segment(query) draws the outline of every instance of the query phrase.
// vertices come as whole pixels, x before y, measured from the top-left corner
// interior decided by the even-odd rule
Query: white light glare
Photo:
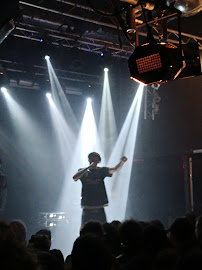
[[[107,72],[110,70],[108,68],[104,68],[104,71]]]
[[[53,98],[52,97],[51,93],[46,93],[46,97],[49,99]]]
[[[1,90],[5,95],[7,93],[7,89],[4,87],[2,87]]]
[[[6,88],[4,87],[2,87],[1,90],[3,94],[4,94],[6,98],[9,98],[10,97],[8,93]]]
[[[51,93],[46,93],[46,96],[48,100],[50,105],[53,106],[54,106],[54,102],[53,102]]]
[[[180,5],[176,8],[178,9],[182,12],[185,12],[186,10],[186,8],[182,5]]]
[[[49,217],[52,218],[53,218],[53,214],[50,214]]]
[[[45,58],[47,60],[51,59],[50,58],[50,56],[46,55]]]
[[[91,103],[92,101],[92,99],[91,98],[87,98],[87,103]]]

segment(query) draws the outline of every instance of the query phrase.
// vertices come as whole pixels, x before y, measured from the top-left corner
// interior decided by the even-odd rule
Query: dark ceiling
[[[73,91],[82,85],[96,85],[101,87],[102,83],[101,68],[105,65],[115,66],[114,71],[118,68],[122,76],[129,77],[129,73],[127,67],[127,60],[134,49],[125,36],[116,17],[108,15],[116,13],[113,6],[114,0],[97,1],[81,0],[31,0],[19,1],[19,10],[16,14],[17,0],[4,0],[5,4],[5,10],[3,10],[1,25],[7,20],[14,17],[16,28],[4,41],[1,45],[0,56],[0,71],[2,76],[1,83],[16,87],[24,87],[36,89],[44,89],[48,83],[48,75],[44,55],[48,54],[50,55],[60,81],[65,88]],[[182,18],[182,41],[186,42],[193,38],[199,42],[202,41],[200,24],[202,17],[202,11],[194,16],[186,18]],[[168,24],[168,40],[174,43],[178,43],[177,19],[172,19]],[[137,23],[139,31],[140,43],[145,41],[147,34],[146,28],[143,24],[144,20],[141,12],[139,12]],[[121,16],[126,23],[126,17],[127,3],[117,0]],[[147,18],[152,17],[152,13],[146,12]],[[104,52],[104,57],[99,56],[101,52]],[[155,38],[158,34],[154,31]]]

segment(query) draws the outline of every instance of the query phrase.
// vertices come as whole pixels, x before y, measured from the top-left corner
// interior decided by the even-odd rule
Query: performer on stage
[[[5,209],[6,204],[7,200],[7,180],[5,175],[3,175],[0,171],[0,213],[2,213]],[[0,158],[0,170],[2,166],[2,161]]]
[[[124,164],[127,160],[125,156],[121,158],[121,160],[116,166],[111,168],[105,167],[98,167],[97,164],[101,162],[101,158],[99,154],[95,152],[93,152],[88,155],[88,159],[90,164],[90,166],[79,170],[73,177],[76,182],[79,178],[82,183],[82,196],[81,205],[83,209],[82,218],[82,225],[87,222],[91,220],[95,220],[101,223],[106,223],[106,215],[104,209],[104,207],[108,205],[108,200],[104,183],[104,177],[111,177],[113,173],[121,169]]]

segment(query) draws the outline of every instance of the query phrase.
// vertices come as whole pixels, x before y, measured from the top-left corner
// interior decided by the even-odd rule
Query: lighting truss
[[[33,68],[30,80],[32,79],[34,84],[30,84],[29,87],[24,87],[27,85],[23,85],[25,86],[19,84],[21,78],[22,80],[26,80],[24,73],[25,69],[25,67],[20,63],[7,60],[3,59],[0,59],[0,63],[7,66],[4,69],[4,75],[9,75],[7,79],[7,83],[11,86],[14,87],[27,88],[36,90],[40,90],[40,83],[41,79],[48,83],[48,77],[47,66],[33,65]],[[102,80],[102,76],[95,75],[91,74],[72,71],[71,70],[55,69],[58,75],[58,79],[66,84],[68,84],[68,88],[65,87],[65,91],[67,91],[67,93],[71,91],[72,94],[78,90],[74,87],[71,87],[70,82],[75,82],[88,85],[89,83],[95,85],[97,85],[97,87],[102,87],[103,83]],[[18,74],[18,81],[14,78],[16,78],[16,74]]]
[[[72,47],[76,43],[79,49],[82,50],[91,52],[100,53],[102,49],[107,47],[110,51],[112,56],[117,56],[127,58],[132,51],[132,48],[123,38],[121,47],[118,42],[114,42],[114,35],[118,33],[113,32],[113,35],[105,35],[105,39],[100,39],[95,37],[82,35],[82,36],[77,33],[61,33],[58,29],[62,25],[61,18],[63,22],[65,18],[70,19],[74,19],[92,24],[107,28],[111,31],[116,30],[120,28],[112,17],[107,17],[101,16],[93,11],[92,9],[87,6],[75,3],[75,2],[63,0],[57,0],[55,5],[47,6],[42,2],[41,4],[34,4],[27,1],[20,1],[20,5],[23,11],[23,17],[29,19],[30,25],[21,24],[17,25],[14,36],[21,38],[40,41],[40,37],[36,38],[33,35],[41,32],[41,27],[36,27],[36,23],[47,24],[51,27],[47,28],[42,25],[42,30],[46,30],[46,32],[51,39],[53,45],[61,45],[65,47]],[[186,43],[187,41],[194,40],[198,42],[200,50],[202,47],[202,37],[197,36],[181,32],[182,43]],[[168,37],[167,41],[178,45],[178,31],[170,29],[167,29]],[[137,22],[138,34],[141,36],[147,36],[147,31],[144,30],[145,26],[140,20]],[[48,19],[47,14],[57,16],[58,22]],[[155,40],[159,38],[159,35],[154,35]],[[40,18],[38,15],[38,11],[40,11]],[[28,11],[32,9],[32,14]]]
[[[152,84],[154,85],[149,85],[145,87],[144,92],[144,117],[145,121],[147,119],[155,120],[156,115],[159,113],[159,104],[161,100],[161,99],[158,93],[158,90],[160,86],[160,84]]]

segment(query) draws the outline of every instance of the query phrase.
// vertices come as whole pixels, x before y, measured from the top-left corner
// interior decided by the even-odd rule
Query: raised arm
[[[90,164],[91,165],[83,169],[78,171],[73,177],[74,181],[76,181],[83,176],[83,175],[86,171],[94,166],[96,166],[97,163],[94,162]]]
[[[111,168],[109,168],[109,174],[113,174],[115,172],[119,171],[127,160],[127,157],[123,156],[121,159],[121,160],[115,167]]]

